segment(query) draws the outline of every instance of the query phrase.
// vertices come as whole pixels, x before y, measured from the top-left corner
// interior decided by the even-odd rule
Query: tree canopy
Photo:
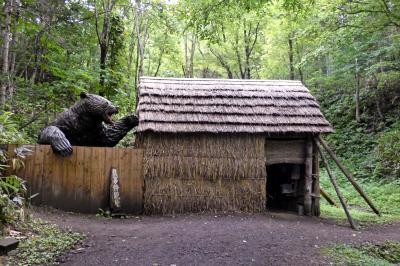
[[[400,2],[391,0],[197,0],[1,0],[1,52],[0,123],[6,125],[10,119],[27,141],[34,142],[39,129],[51,121],[58,112],[71,105],[82,90],[105,95],[120,106],[123,114],[134,111],[137,102],[136,90],[140,76],[258,79],[298,79],[310,88],[319,101],[325,114],[337,130],[328,140],[335,145],[340,155],[353,161],[361,175],[383,178],[400,177],[399,145],[400,123],[398,118],[400,114]]]

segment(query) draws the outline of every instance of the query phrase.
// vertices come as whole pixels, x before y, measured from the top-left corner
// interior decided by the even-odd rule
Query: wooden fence
[[[74,151],[72,156],[68,157],[56,156],[48,145],[31,145],[32,154],[24,159],[25,167],[15,173],[27,181],[28,190],[31,195],[38,194],[33,200],[34,204],[46,205],[69,211],[88,213],[96,213],[99,208],[106,209],[110,204],[110,176],[112,167],[116,169],[119,177],[120,185],[120,195],[122,211],[128,213],[138,213],[142,211],[143,205],[143,189],[144,184],[142,172],[143,149],[87,147],[73,147]],[[8,145],[7,150],[11,157],[15,157],[15,151],[18,145]]]

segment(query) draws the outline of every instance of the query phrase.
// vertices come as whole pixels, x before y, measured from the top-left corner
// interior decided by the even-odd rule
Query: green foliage
[[[385,223],[398,220],[400,219],[400,184],[392,182],[379,181],[369,180],[359,181],[360,185],[383,215],[379,216],[375,215],[364,200],[342,174],[339,170],[332,165],[334,175],[337,179],[340,188],[350,207],[350,211],[354,219],[356,219],[360,224],[377,223]],[[337,219],[344,223],[347,223],[345,214],[342,208],[338,208],[331,206],[323,199],[321,199],[321,216],[326,218]],[[338,203],[340,203],[325,171],[321,171],[321,178],[320,176],[321,187],[333,195]]]
[[[84,235],[74,232],[62,229],[56,225],[45,222],[39,219],[35,219],[20,226],[19,230],[25,232],[29,233],[29,238],[22,241],[17,249],[16,255],[11,256],[8,262],[9,265],[47,265],[55,263],[57,258],[67,250],[70,249],[78,244],[84,239]]]
[[[100,208],[97,211],[96,216],[98,217],[111,218],[111,214],[110,210],[104,210]]]
[[[74,102],[81,91],[102,92],[120,107],[120,116],[133,111],[136,104],[137,81],[139,73],[146,76],[185,77],[185,69],[192,64],[194,77],[223,78],[289,79],[293,68],[294,79],[302,80],[317,98],[325,115],[337,131],[325,138],[346,163],[357,178],[365,180],[398,180],[400,175],[398,150],[400,106],[400,36],[399,3],[395,1],[293,0],[228,0],[170,1],[134,1],[118,0],[110,11],[106,11],[105,0],[87,1],[44,1],[30,0],[21,2],[18,12],[12,15],[12,36],[17,36],[11,44],[10,59],[16,58],[10,78],[15,88],[15,92],[0,113],[0,139],[7,142],[34,143],[41,128],[52,120],[56,115]],[[100,40],[104,36],[107,46],[104,76],[104,86],[100,85]],[[355,89],[358,80],[360,87],[360,122],[355,119]],[[188,39],[193,40],[193,58],[191,58],[191,44]],[[129,145],[129,139],[125,139],[121,145]],[[4,22],[5,16],[0,16],[0,22]],[[289,40],[293,44],[290,51]],[[290,64],[289,53],[293,57]]]
[[[15,169],[23,167],[23,163],[20,157],[14,158],[7,158],[7,156],[0,148],[0,228],[2,230],[4,225],[16,222],[25,218],[24,209],[27,205],[26,198],[27,189],[24,180],[14,175],[8,176],[4,176],[4,172],[8,167],[12,167]]]
[[[400,123],[396,123],[393,127],[388,130],[384,132],[378,140],[377,152],[378,164],[377,168],[375,170],[375,174],[383,179],[397,179],[399,182],[400,172]]]
[[[0,225],[2,225],[15,222],[24,217],[24,212],[26,191],[25,182],[21,179],[16,176],[8,176],[6,177],[0,177]]]
[[[331,247],[324,248],[322,251],[331,257],[336,265],[358,265],[362,266],[367,265],[376,266],[380,265],[384,266],[388,265],[392,265],[400,263],[400,243],[392,241],[387,241],[380,244],[365,244],[360,246],[338,245]]]
[[[16,121],[12,119],[12,113],[8,112],[3,112],[5,113],[0,114],[0,138],[1,142],[0,144],[10,143],[17,144],[21,144],[23,143],[25,139],[23,135],[21,133],[18,127],[18,125]]]

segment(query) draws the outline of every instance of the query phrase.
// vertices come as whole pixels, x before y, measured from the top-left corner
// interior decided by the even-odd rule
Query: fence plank
[[[60,208],[70,211],[75,211],[72,207],[76,206],[75,197],[76,175],[77,161],[77,157],[76,150],[75,148],[73,155],[68,157],[63,158],[62,175],[62,192],[61,194],[64,199],[61,203]]]
[[[140,153],[139,158],[136,151],[132,149],[121,149],[119,156],[119,170],[121,193],[121,200],[122,210],[129,213],[136,213],[142,211],[143,197],[143,183],[140,168],[140,166],[138,170],[138,165],[141,166],[141,162],[143,153]]]
[[[43,194],[42,196],[43,178],[43,161],[45,149],[46,147],[37,145],[39,146],[34,147],[33,153],[28,159],[33,164],[32,168],[28,169],[25,171],[23,176],[26,176],[32,185],[31,191],[31,195],[38,193],[36,197],[32,199],[32,203],[39,204],[43,203],[42,202]]]
[[[130,183],[130,179],[129,172],[130,164],[125,162],[128,162],[130,154],[128,150],[129,149],[118,149],[119,155],[119,159],[118,157],[119,166],[117,170],[119,175],[120,185],[120,186],[121,208],[123,212],[129,212],[130,202],[129,203],[130,198],[129,195],[134,193],[134,191],[130,191],[131,188]]]
[[[87,199],[85,196],[84,187],[85,171],[84,173],[85,161],[84,163],[85,157],[85,148],[83,147],[74,147],[74,153],[76,157],[75,173],[73,186],[74,196],[71,200],[71,204],[69,208],[74,209],[78,212],[87,212],[86,205],[87,207]]]
[[[47,205],[52,203],[52,185],[53,181],[52,177],[53,175],[52,162],[49,157],[52,155],[52,150],[46,147],[44,151],[43,150],[43,155],[44,157],[42,163],[42,170],[41,174],[42,178],[42,183],[43,181],[41,192],[42,190],[42,200],[43,204]]]
[[[54,207],[62,209],[63,207],[63,201],[67,200],[64,196],[64,193],[67,188],[63,187],[63,166],[67,158],[64,158],[60,156],[53,153],[49,153],[50,157],[48,158],[50,159],[52,163],[50,166],[53,170],[52,181],[52,195],[51,195],[54,205]]]
[[[104,183],[105,177],[104,169],[105,153],[105,148],[92,148],[91,166],[90,184],[91,182],[91,193],[90,197],[91,205],[91,212],[96,212],[100,208],[104,208],[108,206],[107,199],[108,194]]]
[[[104,187],[107,191],[106,192],[107,197],[106,199],[106,203],[107,207],[109,205],[110,195],[110,181],[111,169],[113,166],[113,153],[115,149],[113,148],[107,148],[105,154],[104,173],[104,178],[103,183],[104,181]]]
[[[91,170],[90,166],[91,166],[92,153],[92,149],[89,149],[85,148],[84,151],[84,157],[83,161],[84,163],[83,167],[84,171],[83,175],[82,190],[83,192],[81,200],[83,212],[91,212],[91,199],[90,195],[91,185],[90,174],[91,176]]]

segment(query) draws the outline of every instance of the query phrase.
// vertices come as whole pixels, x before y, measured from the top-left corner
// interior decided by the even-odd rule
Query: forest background
[[[0,66],[0,141],[12,143],[35,143],[39,130],[77,99],[80,92],[85,91],[103,94],[122,108],[121,115],[135,110],[138,76],[256,79],[300,79],[312,92],[319,102],[326,117],[337,131],[326,138],[359,179],[400,184],[400,1],[396,0],[221,0],[158,0],[0,0],[1,11]]]

